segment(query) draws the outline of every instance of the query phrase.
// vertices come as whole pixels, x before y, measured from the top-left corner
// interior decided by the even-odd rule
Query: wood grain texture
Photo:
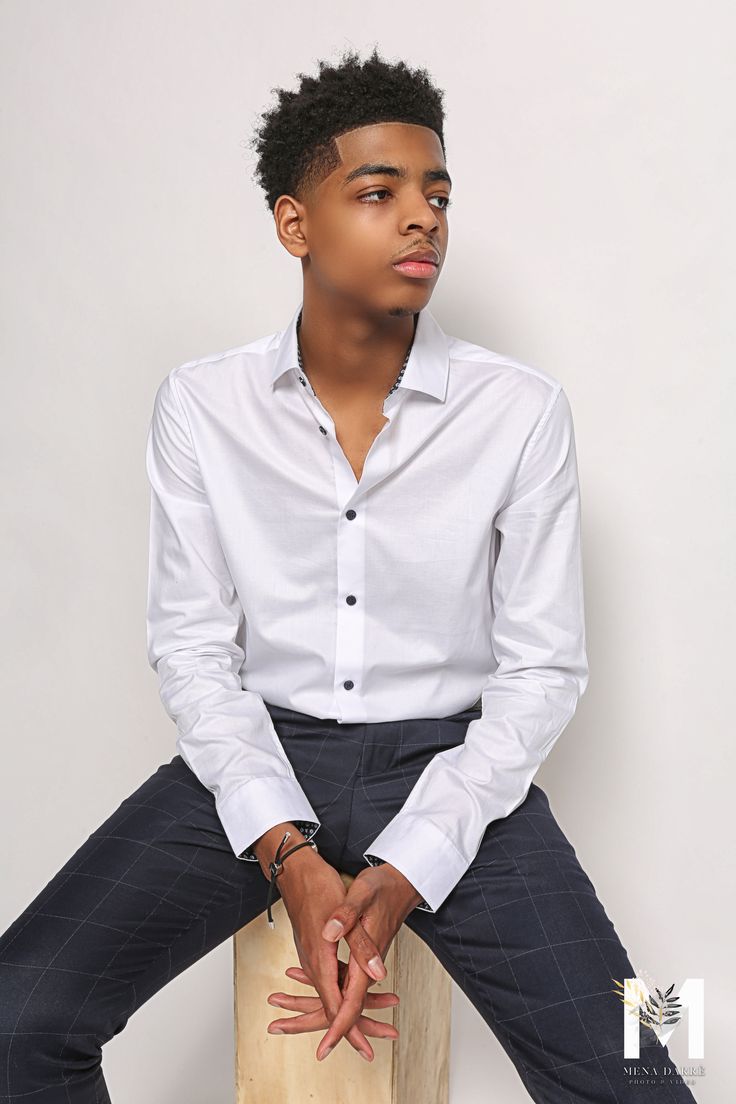
[[[386,958],[387,976],[381,983],[372,983],[371,991],[394,991],[401,997],[399,1006],[368,1011],[371,1018],[395,1024],[399,1034],[397,1041],[369,1037],[375,1054],[374,1062],[366,1062],[344,1038],[323,1063],[314,1056],[325,1029],[300,1035],[268,1035],[267,1026],[273,1019],[294,1017],[294,1012],[269,1005],[266,998],[274,990],[312,996],[315,991],[285,976],[286,968],[299,965],[289,918],[281,899],[272,908],[276,929],[270,929],[264,912],[234,936],[234,975],[236,1078],[236,1104],[397,1104],[448,1104],[451,1015],[451,980],[429,948],[404,925],[395,938]],[[341,959],[348,960],[349,945],[342,939],[337,950]],[[342,872],[343,882],[348,886],[353,878]]]

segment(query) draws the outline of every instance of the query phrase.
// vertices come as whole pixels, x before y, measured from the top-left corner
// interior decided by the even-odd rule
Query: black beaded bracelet
[[[274,861],[269,864],[269,870],[271,875],[267,900],[267,907],[268,923],[270,928],[274,929],[275,925],[272,917],[271,908],[273,893],[275,887],[276,879],[282,872],[284,860],[302,847],[309,846],[316,852],[318,852],[317,845],[311,840],[305,840],[297,844],[281,856],[281,849],[292,834],[287,829],[277,849]]]

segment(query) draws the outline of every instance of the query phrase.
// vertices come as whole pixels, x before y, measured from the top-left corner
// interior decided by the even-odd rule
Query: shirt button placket
[[[365,504],[361,503],[357,508],[343,509],[337,525],[337,623],[335,669],[335,694],[342,721],[360,721],[364,719],[365,711],[362,682],[364,666],[364,642],[365,632],[364,609],[365,577]]]
[[[383,441],[375,441],[365,461],[357,509],[344,507],[356,494],[355,476],[336,438],[334,422],[314,392],[302,370],[297,376],[317,422],[319,432],[326,438],[325,444],[330,450],[335,478],[336,506],[342,512],[337,525],[336,565],[336,635],[333,691],[338,720],[344,722],[363,722],[367,715],[363,684],[365,661],[365,615],[364,610],[366,550],[365,518],[366,514],[366,486],[380,478],[387,459],[381,448]],[[395,392],[388,396],[384,404],[384,413],[396,406],[401,395]]]

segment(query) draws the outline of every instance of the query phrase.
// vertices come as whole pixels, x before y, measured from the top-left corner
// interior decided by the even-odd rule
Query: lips
[[[439,262],[439,255],[434,249],[424,247],[405,254],[393,263],[394,270],[407,277],[427,279],[433,279],[437,274]]]

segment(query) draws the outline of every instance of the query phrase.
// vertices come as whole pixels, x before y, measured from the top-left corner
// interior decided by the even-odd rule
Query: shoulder
[[[174,396],[176,401],[182,403],[187,398],[192,398],[230,394],[233,387],[253,379],[257,374],[267,371],[270,356],[277,347],[282,331],[275,331],[270,334],[259,337],[249,342],[194,358],[173,366],[159,383],[158,392]]]
[[[240,376],[247,371],[257,371],[265,366],[270,354],[277,347],[281,332],[275,332],[255,339],[247,343],[192,359],[173,368],[170,373],[176,386],[204,386],[227,381],[229,377]]]
[[[549,416],[555,407],[569,407],[560,379],[550,372],[538,366],[465,339],[448,335],[448,347],[451,375],[455,377],[458,390],[469,394],[479,394],[497,409],[512,410],[531,426],[538,425]]]

